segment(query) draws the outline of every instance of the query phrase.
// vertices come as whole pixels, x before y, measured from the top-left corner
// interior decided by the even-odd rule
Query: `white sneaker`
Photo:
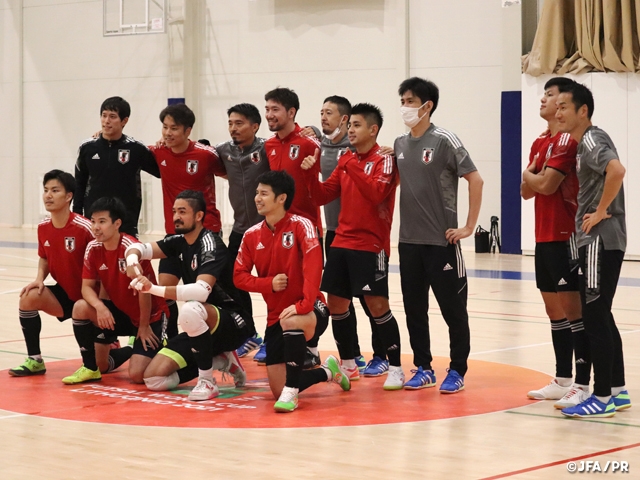
[[[383,390],[400,390],[403,388],[405,381],[405,376],[402,367],[390,365],[387,378],[383,386]]]
[[[221,369],[223,373],[227,373],[231,375],[234,381],[235,387],[238,388],[245,386],[247,377],[246,372],[240,361],[236,351],[229,352],[224,352],[224,356],[228,359],[225,368]]]
[[[209,400],[218,396],[219,394],[219,389],[215,381],[215,379],[211,380],[204,378],[199,378],[197,383],[188,396],[188,400],[193,401],[204,401]]]
[[[282,391],[280,396],[278,400],[274,405],[274,410],[277,412],[287,413],[292,412],[298,407],[298,398],[299,390],[296,388],[287,387],[285,386]]]
[[[570,390],[570,391],[554,404],[554,408],[558,409],[562,409],[575,406],[589,399],[590,394],[582,389],[574,386]]]
[[[556,379],[554,379],[546,386],[538,390],[535,390],[528,392],[527,397],[531,399],[540,400],[558,400],[565,396],[572,388],[572,386],[564,387],[557,383]]]

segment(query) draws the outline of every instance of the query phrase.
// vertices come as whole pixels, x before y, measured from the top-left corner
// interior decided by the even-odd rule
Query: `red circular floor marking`
[[[234,389],[232,384],[219,382],[222,396],[207,402],[188,402],[186,395],[194,382],[184,389],[172,392],[152,392],[139,385],[130,384],[125,369],[104,376],[101,382],[70,386],[61,384],[61,378],[72,373],[79,365],[79,360],[47,362],[47,375],[28,378],[16,378],[0,371],[0,409],[37,416],[80,421],[128,425],[207,428],[276,428],[386,424],[442,419],[487,413],[520,407],[532,402],[526,398],[526,391],[545,384],[550,378],[545,374],[520,367],[470,359],[465,391],[452,395],[439,394],[438,387],[413,391],[383,391],[384,378],[362,378],[354,383],[350,392],[344,392],[334,383],[317,384],[301,394],[298,410],[291,414],[276,414],[273,410],[274,400],[266,383],[266,369],[247,358],[244,363],[250,381],[245,389]],[[444,378],[449,359],[435,358],[434,365],[439,384]],[[411,357],[404,354],[405,373],[410,374]]]

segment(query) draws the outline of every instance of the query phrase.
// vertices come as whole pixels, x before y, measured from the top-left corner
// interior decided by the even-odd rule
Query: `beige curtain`
[[[592,71],[632,72],[640,70],[639,58],[640,48],[638,38],[640,27],[640,0],[545,0],[544,5],[531,52],[523,57],[523,72],[535,76],[550,73],[582,73]]]

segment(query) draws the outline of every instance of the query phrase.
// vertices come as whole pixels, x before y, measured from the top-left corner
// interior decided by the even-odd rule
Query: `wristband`
[[[164,298],[165,297],[166,287],[162,286],[154,285],[153,284],[147,293]]]

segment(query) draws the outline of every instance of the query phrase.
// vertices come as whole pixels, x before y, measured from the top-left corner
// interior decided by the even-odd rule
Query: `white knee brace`
[[[163,391],[170,390],[176,388],[179,384],[179,376],[177,372],[173,372],[173,373],[167,376],[157,376],[146,378],[144,378],[145,385],[149,390],[156,391]]]
[[[185,332],[191,337],[195,337],[209,331],[209,326],[206,324],[207,314],[205,307],[199,302],[195,301],[189,301],[183,305],[179,312],[179,322],[184,332]]]

